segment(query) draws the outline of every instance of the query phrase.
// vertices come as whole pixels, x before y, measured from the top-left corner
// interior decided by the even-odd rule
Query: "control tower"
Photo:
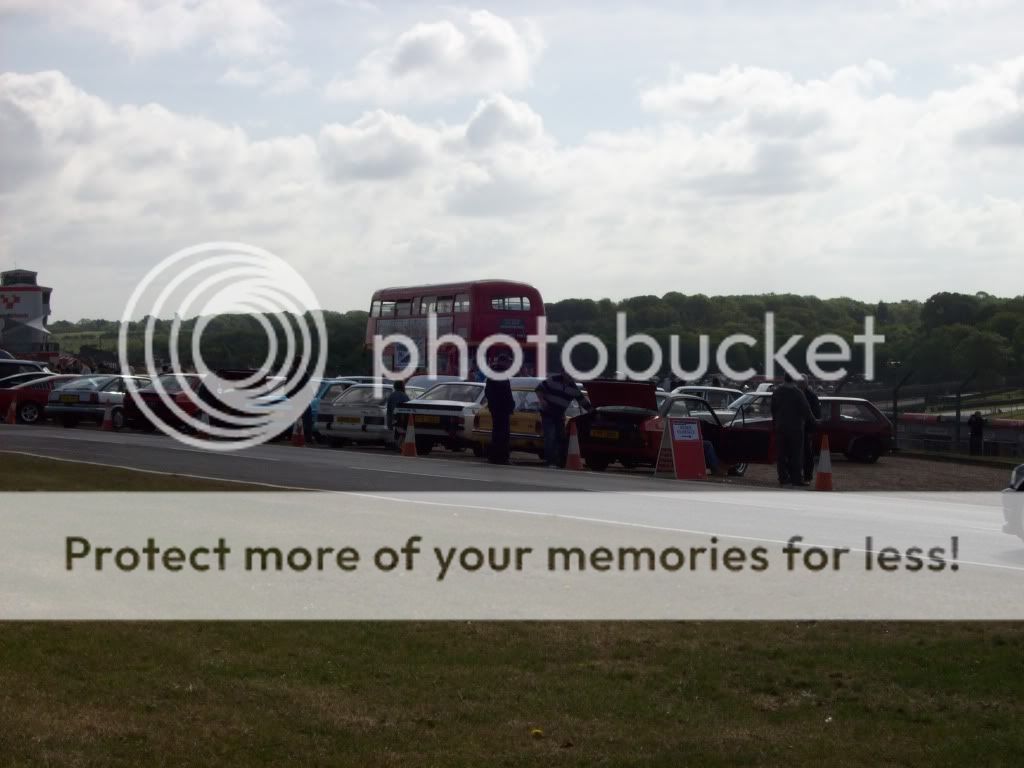
[[[43,361],[55,360],[59,352],[59,346],[50,340],[50,334],[47,325],[50,309],[51,288],[38,285],[36,271],[14,269],[0,272],[0,347],[15,357]]]

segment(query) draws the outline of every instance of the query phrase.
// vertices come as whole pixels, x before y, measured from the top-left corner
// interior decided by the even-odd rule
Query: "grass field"
[[[21,623],[0,624],[0,766],[222,766],[283,765],[404,766],[706,766],[747,765],[913,766],[1018,765],[1024,748],[1024,624],[847,623],[437,623]],[[208,482],[0,455],[0,490],[22,487],[87,490],[215,490]]]

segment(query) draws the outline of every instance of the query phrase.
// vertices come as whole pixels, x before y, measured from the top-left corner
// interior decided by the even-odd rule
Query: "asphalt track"
[[[145,470],[317,490],[377,492],[384,491],[460,492],[573,491],[673,490],[679,486],[641,474],[570,472],[534,466],[494,466],[472,457],[470,453],[454,454],[442,450],[414,460],[377,447],[332,449],[315,447],[296,448],[287,443],[276,443],[238,451],[209,451],[186,446],[162,435],[35,426],[0,425],[0,450],[24,452],[53,458],[86,461]],[[692,488],[722,487],[703,483],[681,483]]]
[[[1019,589],[1024,573],[1024,545],[1004,532],[1001,494],[848,493],[828,494],[776,489],[753,489],[715,483],[670,481],[639,474],[558,471],[535,466],[493,466],[464,454],[439,453],[413,460],[379,448],[328,449],[272,444],[230,453],[191,448],[161,435],[0,425],[0,450],[144,470],[347,494],[328,502],[331,511],[305,520],[301,512],[315,503],[265,500],[266,520],[247,508],[240,518],[243,529],[257,528],[287,538],[305,525],[312,542],[325,525],[338,524],[343,514],[352,516],[354,529],[377,527],[393,539],[416,526],[438,537],[475,536],[481,542],[495,537],[537,544],[555,537],[597,543],[671,540],[704,547],[713,535],[731,543],[782,545],[794,535],[803,536],[804,545],[843,546],[860,552],[866,537],[901,548],[947,544],[959,536],[959,576],[924,578],[918,575],[873,577],[834,585],[835,592],[779,579],[771,583],[753,582],[724,609],[717,596],[730,577],[708,581],[690,595],[689,617],[982,618],[1024,618],[1024,594]],[[584,612],[556,601],[544,611],[522,604],[517,615],[547,618],[572,615],[578,618],[627,617],[670,618],[684,615],[677,610],[633,609],[665,585],[640,592],[623,587],[613,605],[594,592]],[[463,608],[421,614],[414,600],[401,616],[497,618],[474,602],[476,593],[467,591]],[[177,506],[158,520],[176,530],[191,511]],[[493,606],[520,599],[511,593],[494,592]],[[791,593],[791,609],[767,611]],[[32,533],[33,526],[22,520],[21,531]],[[268,618],[295,617],[286,610]],[[19,522],[12,517],[10,530],[17,533]],[[559,582],[554,594],[568,585]]]

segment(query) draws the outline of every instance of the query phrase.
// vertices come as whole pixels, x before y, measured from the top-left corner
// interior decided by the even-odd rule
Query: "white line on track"
[[[0,450],[0,453],[9,453],[67,462],[109,467],[152,474],[270,487],[278,489],[330,493],[399,504],[406,504],[503,513],[591,523],[612,526],[664,532],[770,544],[787,544],[788,540],[720,533],[708,531],[624,521],[618,521],[579,515],[570,515],[507,507],[434,501],[423,499],[413,499],[361,492],[331,490],[229,479],[186,473],[177,473],[142,469],[135,467],[74,459],[58,458],[46,455],[14,450]],[[1024,567],[994,563],[958,560],[959,565],[1024,572]],[[800,542],[800,547],[831,547],[833,544],[817,544],[810,542]],[[850,547],[852,553],[862,554],[867,550]]]

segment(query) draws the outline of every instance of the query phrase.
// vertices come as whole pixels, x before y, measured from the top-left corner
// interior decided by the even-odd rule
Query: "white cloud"
[[[1020,179],[1024,171],[1024,148],[990,131],[1019,115],[1024,59],[962,71],[958,85],[906,96],[881,64],[839,69],[823,79],[799,79],[779,70],[727,68],[716,73],[676,73],[661,87],[649,124],[628,130],[595,132],[574,143],[555,142],[532,106],[499,93],[486,96],[452,122],[418,122],[396,110],[379,109],[305,133],[256,140],[240,128],[150,104],[116,106],[82,90],[58,72],[0,75],[0,217],[7,231],[0,258],[34,264],[55,287],[56,316],[113,315],[148,264],[183,246],[209,239],[242,239],[280,252],[314,280],[326,307],[341,309],[363,306],[372,289],[386,283],[509,275],[535,282],[550,296],[618,296],[674,290],[709,293],[782,291],[894,298],[950,289],[997,291],[1024,248]]]
[[[444,102],[469,94],[519,90],[529,85],[533,67],[540,55],[542,44],[539,34],[531,23],[523,22],[518,25],[486,11],[476,11],[448,20],[414,25],[389,44],[372,51],[359,62],[354,73],[337,77],[327,85],[326,95],[331,100],[366,102],[389,105],[416,102]]]
[[[296,67],[285,61],[280,61],[269,66],[260,68],[230,67],[218,81],[224,84],[258,89],[266,95],[279,95],[292,93],[308,89],[312,83],[312,73],[308,68]]]
[[[543,119],[524,102],[513,100],[502,94],[497,94],[479,103],[466,127],[465,136],[468,143],[477,147],[486,147],[502,142],[529,143],[539,139],[544,135]]]
[[[288,26],[267,0],[76,0],[69,2],[62,0],[0,0],[0,11],[45,13],[57,20],[96,33],[140,56],[164,53],[199,45],[225,56],[258,56],[274,50],[288,34]]]
[[[351,125],[331,124],[321,130],[319,144],[326,171],[331,178],[337,181],[357,179],[386,179],[406,176],[427,163],[436,151],[439,139],[437,132],[414,123],[405,117],[378,110],[365,114]]]

